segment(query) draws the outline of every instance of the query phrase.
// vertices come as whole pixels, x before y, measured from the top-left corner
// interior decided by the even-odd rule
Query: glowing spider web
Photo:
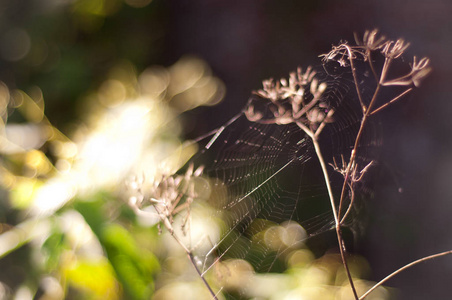
[[[323,176],[311,140],[301,128],[293,122],[286,124],[275,124],[269,121],[276,111],[269,100],[261,95],[252,95],[244,110],[206,138],[198,140],[205,145],[190,163],[205,166],[203,174],[209,179],[210,192],[205,199],[197,199],[210,207],[208,218],[220,220],[220,235],[216,238],[207,236],[203,237],[210,246],[201,251],[193,246],[192,251],[199,263],[198,268],[204,274],[220,261],[230,258],[242,258],[251,263],[255,270],[265,272],[277,269],[279,264],[278,258],[310,237],[334,228],[334,220]],[[326,65],[315,76],[319,83],[326,83],[326,88],[316,106],[322,113],[334,109],[333,119],[327,123],[320,137],[320,142],[325,160],[330,164],[348,160],[354,144],[362,114],[351,74],[333,62],[334,66]],[[380,141],[372,124],[366,132],[358,148],[357,163],[364,166],[374,159],[374,148]],[[335,194],[339,193],[342,187],[343,177],[330,166],[329,171]],[[371,91],[374,84],[368,75],[363,75],[364,80],[360,83],[365,101],[370,101],[367,90]],[[253,121],[246,113],[251,107],[260,113],[260,121]],[[305,234],[298,229],[290,231],[297,224],[302,224]],[[302,97],[312,98],[308,87]],[[270,230],[283,223],[283,230]],[[282,99],[281,106],[286,107],[291,106]]]

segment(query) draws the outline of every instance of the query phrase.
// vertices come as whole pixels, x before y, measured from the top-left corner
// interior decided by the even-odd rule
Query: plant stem
[[[327,168],[318,142],[317,136],[311,136],[318,159],[320,163],[328,193],[330,200],[330,202],[335,220],[337,237],[340,251],[341,258],[349,280],[355,299],[359,299],[347,262],[345,250],[345,246],[342,237],[340,220],[337,213],[330,181]]]
[[[325,125],[325,121],[321,123],[318,129],[315,133],[307,127],[301,122],[295,122],[311,139],[313,143],[317,157],[319,161],[322,171],[327,189],[330,201],[331,207],[335,221],[336,233],[338,240],[341,258],[349,280],[350,284],[352,290],[356,300],[358,300],[358,295],[347,263],[345,246],[342,238],[340,217],[338,214],[330,181],[326,164],[321,151],[320,146],[318,142],[318,138]],[[332,110],[328,114],[328,118],[335,112]]]
[[[202,281],[209,291],[213,298],[211,299],[218,300],[217,296],[212,289],[197,266],[193,256],[191,252],[187,252],[187,257],[188,255],[189,259],[197,272]]]
[[[359,296],[359,300],[361,300],[368,296],[369,294],[388,280],[405,270],[415,265],[425,261],[430,260],[435,258],[452,254],[452,250],[451,250],[439,253],[425,257],[422,258],[412,262],[400,268],[389,275],[376,284],[360,297]]]
[[[217,296],[212,289],[209,284],[206,280],[201,272],[198,268],[194,259],[194,257],[190,250],[185,246],[175,233],[173,228],[168,219],[169,218],[162,213],[161,213],[156,204],[154,207],[159,215],[162,222],[176,242],[181,246],[186,253],[190,261],[193,266],[206,287],[208,289],[214,300],[218,300]]]

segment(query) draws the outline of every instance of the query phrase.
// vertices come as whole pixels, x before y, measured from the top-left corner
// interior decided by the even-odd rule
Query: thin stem
[[[352,195],[351,196],[351,200],[349,205],[343,217],[341,217],[340,224],[342,225],[345,221],[345,220],[351,211],[354,201],[355,197],[355,193],[354,192],[353,187],[354,186],[350,185],[350,190]]]
[[[165,215],[160,212],[157,206],[154,206],[156,210],[159,215],[162,222],[176,242],[181,246],[186,253],[190,261],[201,279],[209,291],[213,298],[212,299],[218,300],[217,296],[210,286],[197,266],[193,255],[191,252],[185,245],[177,236],[175,233],[173,228],[168,219]]]
[[[450,251],[447,251],[432,255],[425,257],[422,258],[412,262],[400,268],[389,275],[376,284],[364,294],[358,299],[361,300],[368,296],[369,294],[388,280],[405,270],[413,266],[422,262],[436,258],[447,255],[452,254],[452,250],[448,250]]]
[[[202,281],[209,291],[213,298],[212,299],[218,300],[217,294],[214,292],[199,269],[196,267],[196,263],[193,256],[191,252],[187,252],[187,257],[188,255],[189,259],[197,272]]]
[[[336,233],[338,240],[341,257],[342,263],[343,261],[344,268],[346,271],[352,291],[356,300],[360,300],[356,290],[350,271],[348,265],[346,255],[346,250],[344,242],[342,236],[341,228],[341,224],[339,223],[340,224],[336,224]]]
[[[318,98],[320,97],[314,97],[310,102],[302,107],[302,109],[293,116],[294,119],[298,119],[305,114],[315,106],[320,99]]]
[[[336,210],[336,206],[334,200],[333,194],[330,182],[328,173],[324,159],[319,146],[317,138],[313,138],[313,142],[316,153],[317,156],[323,173],[325,182],[327,189],[334,217],[336,225],[340,224],[339,223],[339,220],[338,215]]]
[[[358,295],[348,266],[346,257],[345,252],[345,246],[342,237],[341,230],[341,226],[338,214],[337,213],[332,190],[330,182],[327,168],[320,148],[318,142],[317,136],[314,136],[312,140],[313,140],[314,147],[323,173],[325,182],[330,200],[330,202],[334,217],[336,226],[336,230],[339,247],[342,261],[348,277],[351,287],[356,299],[358,299]]]
[[[361,95],[352,62],[354,60],[350,57],[351,68],[354,75],[354,81],[358,96],[362,105],[363,116],[358,133],[355,139],[355,143],[351,153],[349,162],[346,169],[345,176],[340,199],[338,212],[340,217],[342,209],[342,205],[345,197],[345,193],[350,174],[351,167],[355,162],[356,154],[361,137],[363,133],[364,128],[368,118],[371,114],[373,105],[375,104],[377,97],[379,93],[385,76],[391,62],[391,59],[386,59],[384,64],[382,73],[380,81],[377,85],[371,100],[367,109],[364,105],[362,101]]]
[[[357,94],[359,99],[359,101],[362,107],[364,112],[366,111],[366,107],[363,101],[363,100],[360,89],[359,88],[358,81],[356,73],[356,68],[355,70],[353,59],[353,55],[350,49],[350,47],[346,46],[347,51],[349,56],[350,66],[352,73],[356,89]]]
[[[391,63],[392,63],[393,58],[389,57],[386,57],[383,65],[380,79],[379,84],[382,85],[383,85],[386,78],[387,73]]]
[[[345,177],[340,197],[338,213],[340,218],[343,203],[345,196],[345,192],[347,187],[347,183],[350,175],[351,167],[355,162],[357,149],[366,123],[369,116],[373,113],[372,110],[377,98],[388,71],[389,67],[392,62],[392,58],[385,58],[385,61],[383,65],[380,80],[377,85],[371,100],[367,109],[363,104],[361,95],[352,62],[354,61],[350,56],[350,64],[354,78],[354,82],[361,105],[362,105],[363,115],[358,133],[356,137],[355,142],[353,149],[351,153],[350,159],[346,169]],[[396,101],[398,98],[397,96],[393,102]],[[381,107],[376,110],[383,109]]]
[[[349,185],[349,187],[351,194],[350,199],[351,197],[350,203],[343,217],[342,217],[340,222],[342,226],[350,212],[354,202],[355,198],[354,186],[355,182],[357,182],[361,181],[362,178],[367,170],[373,163],[373,161],[371,161],[368,165],[361,170],[361,174],[357,179],[356,176],[357,169],[355,168],[352,174],[352,179]]]
[[[353,165],[355,164],[356,154],[361,137],[363,133],[364,127],[366,124],[372,108],[375,103],[385,76],[391,62],[391,59],[385,59],[381,76],[368,107],[365,106],[358,83],[356,72],[353,61],[353,57],[350,48],[346,47],[349,54],[350,68],[351,68],[356,90],[363,112],[363,116],[358,133],[356,137],[354,146],[346,169],[344,181],[341,192],[338,211],[335,216],[337,237],[339,243],[342,261],[346,270],[347,274],[355,299],[359,299],[350,273],[348,267],[345,254],[346,249],[341,235],[341,223],[340,219],[342,208],[344,201],[351,170]],[[349,208],[354,203],[350,202]],[[349,210],[347,209],[346,215]]]
[[[371,112],[370,115],[372,115],[378,112],[387,107],[398,100],[402,97],[407,94],[413,90],[413,88],[409,88],[388,102],[382,105],[376,109]]]
[[[369,64],[375,79],[378,84],[379,80],[379,79],[374,67],[373,62],[372,64],[372,59],[371,55],[372,51],[371,52],[368,48],[368,50],[366,50],[366,55],[368,59]]]
[[[315,133],[315,137],[318,138],[318,137],[322,131],[326,124],[326,119],[327,121],[330,117],[331,118],[335,111],[334,109],[331,109],[327,114],[322,122],[317,129]]]
[[[318,137],[322,130],[324,126],[324,122],[322,122],[315,134],[301,122],[295,122],[312,140],[315,150],[318,159],[321,167],[327,189],[330,201],[332,211],[336,226],[337,237],[340,250],[341,258],[349,280],[351,287],[356,299],[358,299],[358,297],[351,274],[349,270],[345,254],[345,248],[342,237],[341,230],[341,225],[339,217],[337,212],[332,189],[330,181],[326,164],[321,151],[320,146],[318,142]],[[335,113],[332,109],[329,113],[329,115]]]

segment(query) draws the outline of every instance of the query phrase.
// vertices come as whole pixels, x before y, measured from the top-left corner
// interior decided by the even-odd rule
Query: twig
[[[191,263],[195,269],[202,281],[209,291],[212,296],[214,300],[218,300],[218,298],[215,292],[214,292],[202,273],[199,269],[196,264],[196,262],[192,253],[178,237],[175,233],[173,228],[168,219],[162,212],[160,212],[158,207],[154,206],[162,222],[171,235],[174,239],[182,248],[186,253]]]
[[[312,139],[317,157],[321,166],[322,171],[327,189],[334,218],[337,236],[340,252],[341,258],[349,280],[355,299],[358,299],[358,295],[349,269],[346,257],[346,250],[341,231],[341,226],[340,217],[337,212],[333,194],[327,168],[320,147],[318,143],[318,137],[321,131],[317,131],[314,136],[311,131],[307,131],[304,129],[305,131]],[[325,124],[323,121],[321,124]],[[323,126],[319,127],[323,129]]]
[[[359,300],[361,300],[368,296],[369,294],[388,280],[405,270],[417,264],[436,258],[447,255],[452,254],[452,250],[448,250],[450,251],[447,251],[432,255],[425,257],[422,258],[412,262],[400,268],[389,275],[387,276],[376,284],[360,297],[359,296]]]
[[[317,157],[321,166],[322,171],[327,189],[333,214],[335,221],[336,224],[340,224],[339,219],[336,209],[336,206],[334,200],[333,194],[329,177],[328,172],[320,147],[316,138],[313,138],[313,142]]]
[[[378,112],[387,107],[401,98],[405,95],[412,91],[413,89],[414,88],[409,88],[388,102],[382,105],[376,109],[371,112],[370,115],[372,115]]]
[[[161,222],[171,235],[173,239],[177,242],[184,251],[204,284],[212,295],[212,299],[218,300],[217,296],[205,278],[204,275],[198,267],[192,252],[179,238],[175,232],[173,226],[173,217],[182,211],[186,210],[187,214],[183,219],[181,229],[184,235],[186,234],[186,225],[190,226],[190,205],[197,196],[194,190],[194,185],[189,181],[193,177],[197,177],[201,175],[204,167],[200,166],[195,170],[192,163],[190,164],[184,175],[179,175],[163,176],[161,180],[155,181],[151,193],[152,197],[145,197],[139,183],[130,186],[139,196],[134,196],[129,199],[129,204],[137,215],[145,215],[150,214],[155,215],[155,213],[149,212],[142,209],[143,203],[148,204],[153,206],[160,221],[159,226]],[[181,199],[185,197],[185,202],[181,203]],[[190,243],[191,246],[191,235],[189,235]]]

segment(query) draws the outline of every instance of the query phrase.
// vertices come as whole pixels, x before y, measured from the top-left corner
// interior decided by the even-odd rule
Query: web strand
[[[220,237],[212,242],[209,251],[195,253],[202,262],[201,270],[203,275],[220,261],[230,258],[246,258],[258,271],[270,271],[280,257],[289,252],[291,248],[303,242],[307,239],[333,229],[335,224],[329,203],[328,193],[325,187],[311,140],[296,123],[278,124],[270,121],[275,110],[258,96],[252,96],[244,110],[215,131],[204,137],[205,145],[192,162],[205,166],[204,175],[211,180],[211,193],[205,203],[214,210],[210,217],[223,220]],[[339,74],[330,71],[316,75],[328,86],[317,105],[320,109],[335,108],[334,120],[326,125],[319,141],[323,149],[331,149],[325,154],[327,163],[342,159],[353,145],[355,135],[358,129],[361,116],[358,99],[350,103],[353,82],[351,74]],[[280,245],[274,249],[255,237],[260,233],[283,222],[296,222],[302,225],[306,234],[287,245]],[[373,157],[366,157],[368,150],[378,145],[377,137],[371,129],[366,135],[359,154],[359,162],[370,162]],[[253,112],[258,111],[262,117],[259,121],[251,120],[247,114],[252,106]],[[332,178],[341,179],[338,173],[328,165]],[[253,255],[256,246],[263,255],[257,256]],[[339,193],[341,184],[334,185],[334,192]],[[283,110],[288,104],[282,102],[278,110]],[[263,259],[271,253],[274,259]],[[366,100],[366,87],[362,97]],[[343,105],[343,99],[347,99],[348,103]],[[314,97],[308,93],[304,97]],[[344,226],[353,224],[345,222]],[[198,139],[201,144],[204,140]]]

